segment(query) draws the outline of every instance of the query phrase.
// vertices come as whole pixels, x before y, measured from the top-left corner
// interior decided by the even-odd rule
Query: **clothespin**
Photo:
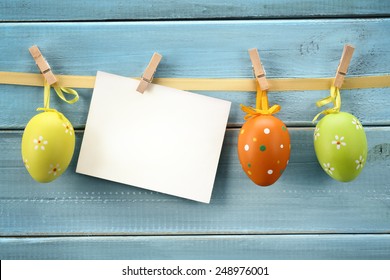
[[[29,49],[30,53],[34,59],[39,69],[49,85],[51,85],[57,82],[57,79],[51,70],[50,66],[46,60],[42,55],[38,47],[34,45],[35,46],[30,47]]]
[[[342,85],[350,63],[355,48],[351,45],[345,44],[343,52],[337,70],[334,82],[334,86],[340,89]]]
[[[266,78],[266,75],[262,65],[258,51],[256,48],[254,48],[248,50],[249,54],[251,60],[254,73],[255,76],[260,86],[261,90],[268,90],[269,88],[268,82]]]
[[[154,53],[145,71],[142,76],[139,84],[137,88],[137,91],[141,93],[145,93],[144,92],[152,81],[155,73],[160,62],[162,58],[162,56],[160,54],[156,53]]]

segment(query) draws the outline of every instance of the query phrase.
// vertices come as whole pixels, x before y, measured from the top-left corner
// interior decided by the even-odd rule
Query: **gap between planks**
[[[83,234],[79,233],[75,233],[57,234],[55,235],[51,234],[45,235],[41,233],[33,235],[0,235],[0,239],[5,238],[13,238],[17,239],[32,238],[61,238],[65,237],[70,238],[88,238],[92,237],[97,238],[114,237],[112,238],[121,237],[191,237],[208,237],[206,236],[214,237],[218,236],[225,237],[229,237],[256,236],[323,236],[330,236],[341,235],[345,236],[352,235],[389,235],[390,238],[390,231],[386,232],[314,232],[284,232],[250,233],[252,232],[242,233],[229,232],[223,233],[208,233],[200,234],[191,232],[185,233],[176,234],[170,233],[146,234],[127,234],[122,232],[105,234],[103,233],[85,233]]]
[[[224,17],[225,16],[207,17],[195,17],[191,18],[189,17],[165,18],[161,17],[149,18],[137,18],[133,19],[127,18],[111,18],[103,19],[99,18],[93,19],[83,19],[79,18],[71,19],[51,19],[43,20],[45,19],[29,20],[0,20],[0,23],[34,23],[32,24],[47,23],[105,23],[103,22],[111,23],[141,22],[173,22],[171,21],[180,22],[205,21],[215,22],[223,20],[226,21],[265,21],[288,20],[333,20],[368,19],[385,19],[390,18],[390,14],[362,14],[356,15],[344,13],[345,14],[333,15],[327,15],[315,14],[311,15],[275,16],[240,16],[234,17],[230,16]]]

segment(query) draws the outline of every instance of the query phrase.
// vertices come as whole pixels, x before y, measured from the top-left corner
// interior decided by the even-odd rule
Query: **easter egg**
[[[367,139],[363,127],[356,117],[348,113],[343,112],[340,112],[327,115],[320,120],[317,125],[314,132],[314,146],[318,161],[321,166],[328,175],[337,180],[343,182],[347,182],[356,178],[362,170],[366,162],[367,154]]]
[[[62,114],[53,109],[36,115],[28,123],[23,133],[21,150],[24,164],[27,170],[34,180],[42,183],[46,183],[54,180],[60,176],[67,168],[73,155],[75,143],[75,136],[73,127],[67,118]]]
[[[256,184],[262,186],[268,186],[276,182],[286,168],[289,160],[291,147],[289,134],[286,126],[282,121],[275,117],[270,115],[260,115],[249,119],[242,127],[239,133],[238,142],[238,156],[242,167],[248,177]]]

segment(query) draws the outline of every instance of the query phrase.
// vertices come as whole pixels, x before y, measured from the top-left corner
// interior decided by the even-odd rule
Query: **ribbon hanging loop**
[[[281,107],[280,105],[276,104],[269,108],[267,92],[266,90],[261,90],[261,89],[258,83],[256,82],[257,93],[256,98],[256,108],[254,108],[250,106],[240,105],[241,109],[248,115],[245,115],[244,120],[247,120],[253,117],[263,115],[271,115],[276,113],[280,111]]]
[[[53,87],[58,97],[65,102],[69,104],[73,104],[78,101],[79,97],[78,92],[75,90],[70,88],[64,87],[60,87],[56,82],[53,86]],[[55,109],[51,109],[50,106],[50,91],[51,87],[45,78],[44,83],[44,107],[42,108],[38,108],[37,111],[56,111]],[[75,96],[73,97],[75,98],[68,100],[64,95],[64,93]]]
[[[330,96],[327,97],[316,102],[316,107],[321,107],[328,104],[332,102],[334,106],[333,108],[329,108],[322,111],[316,115],[312,121],[314,123],[318,118],[321,114],[325,115],[339,112],[341,108],[341,100],[340,91],[338,87],[332,86],[330,89]]]

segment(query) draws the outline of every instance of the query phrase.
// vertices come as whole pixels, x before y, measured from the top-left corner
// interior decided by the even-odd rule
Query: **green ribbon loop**
[[[316,102],[316,107],[321,107],[328,104],[332,102],[334,106],[333,108],[329,108],[322,111],[316,115],[312,121],[314,123],[322,113],[323,114],[325,115],[339,112],[341,108],[341,98],[339,88],[332,86],[330,89],[330,96],[327,97]]]

